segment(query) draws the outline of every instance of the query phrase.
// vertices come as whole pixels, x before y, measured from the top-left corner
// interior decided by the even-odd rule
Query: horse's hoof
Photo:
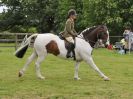
[[[18,77],[22,77],[23,76],[23,72],[21,71],[19,71]]]
[[[40,78],[38,79],[44,80],[46,78],[42,76],[41,76],[37,78]]]
[[[74,80],[82,80],[80,78],[76,78],[75,76]]]
[[[104,81],[110,81],[110,80],[107,76],[106,78],[105,76]]]

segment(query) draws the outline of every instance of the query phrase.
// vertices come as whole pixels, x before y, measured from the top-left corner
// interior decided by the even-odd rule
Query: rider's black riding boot
[[[71,57],[71,51],[72,50],[68,49],[66,57],[69,58]]]
[[[75,59],[75,54],[74,50],[75,46],[73,43],[69,43],[68,51],[66,56],[67,58],[74,57],[74,61]],[[71,51],[73,54],[73,56],[71,56]]]
[[[73,52],[72,50],[74,60],[76,60],[75,52],[73,48]]]

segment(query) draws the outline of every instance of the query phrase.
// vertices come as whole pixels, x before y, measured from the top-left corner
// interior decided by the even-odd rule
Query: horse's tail
[[[30,36],[31,37],[26,38],[25,37],[21,45],[16,51],[14,54],[15,56],[19,58],[23,58],[24,55],[28,48],[28,47],[30,44],[32,38],[37,36],[39,34],[34,34]]]

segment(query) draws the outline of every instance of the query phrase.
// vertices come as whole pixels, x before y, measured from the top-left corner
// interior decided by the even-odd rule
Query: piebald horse
[[[45,79],[44,75],[43,77],[40,71],[40,63],[45,59],[49,52],[50,53],[54,55],[59,57],[66,58],[67,50],[65,47],[65,45],[64,40],[62,40],[56,35],[50,33],[46,33],[44,34],[34,34],[27,38],[25,42],[15,53],[16,56],[20,58],[22,58],[26,51],[30,43],[32,38],[35,37],[36,37],[34,43],[34,50],[32,54],[28,59],[26,63],[23,68],[19,71],[19,77],[22,77],[27,68],[32,61],[33,60],[36,58],[37,58],[36,63],[35,61],[36,71],[37,77],[41,79]],[[75,80],[79,80],[80,79],[78,75],[79,66],[81,61],[84,61],[92,67],[105,81],[108,81],[109,79],[108,77],[104,75],[96,65],[93,60],[92,55],[93,46],[94,46],[98,39],[102,39],[102,40],[105,44],[109,39],[109,33],[107,27],[104,25],[101,25],[89,28],[88,28],[81,32],[75,39],[75,46],[76,44],[74,51],[75,49],[76,60],[74,78]]]

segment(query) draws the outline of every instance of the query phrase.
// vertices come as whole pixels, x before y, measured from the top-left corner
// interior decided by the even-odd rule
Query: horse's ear
[[[101,26],[103,28],[107,28],[107,24],[106,23],[102,23]]]

